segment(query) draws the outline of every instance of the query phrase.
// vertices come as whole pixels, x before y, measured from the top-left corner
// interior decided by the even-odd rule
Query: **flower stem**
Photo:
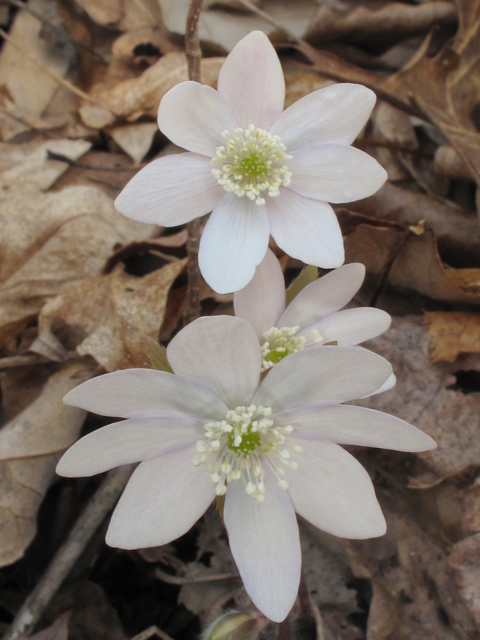
[[[188,236],[187,240],[188,272],[187,305],[185,315],[185,324],[189,323],[200,316],[200,292],[202,279],[198,264],[198,256],[200,237],[201,220],[197,218],[188,223],[187,228]],[[200,14],[202,8],[203,0],[191,0],[187,18],[185,40],[186,54],[189,80],[199,82],[200,80],[200,62],[202,56],[198,34],[198,22]]]

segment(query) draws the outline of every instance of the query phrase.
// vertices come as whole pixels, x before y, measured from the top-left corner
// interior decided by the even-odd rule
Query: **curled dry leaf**
[[[426,329],[418,315],[404,318],[394,318],[391,330],[364,345],[390,360],[397,378],[397,385],[392,390],[360,401],[362,405],[395,415],[413,424],[432,437],[437,443],[437,449],[417,455],[421,462],[411,474],[411,483],[413,487],[433,485],[444,479],[454,476],[471,467],[480,465],[480,426],[478,418],[480,411],[480,393],[465,394],[452,388],[455,382],[454,373],[464,369],[478,368],[478,359],[472,363],[473,356],[461,356],[455,364],[441,363],[431,364],[429,358],[429,343]],[[453,415],[455,428],[451,425]]]
[[[135,164],[139,165],[151,147],[155,135],[158,131],[158,127],[156,123],[139,123],[115,128],[109,131],[110,134],[120,147],[133,159]]]
[[[47,330],[56,318],[60,318],[70,325],[74,325],[84,331],[86,337],[77,348],[79,354],[92,356],[108,371],[132,367],[150,367],[148,352],[149,340],[157,340],[165,312],[167,297],[171,286],[186,264],[186,260],[179,260],[168,264],[160,269],[140,278],[129,275],[120,270],[109,274],[85,279],[68,289],[44,306],[39,317],[39,329],[41,333]]]
[[[11,564],[21,557],[36,533],[36,514],[54,474],[56,464],[61,453],[74,443],[77,438],[86,414],[83,410],[65,405],[62,401],[65,394],[91,376],[91,372],[84,364],[72,364],[65,369],[51,376],[37,399],[3,428],[0,432],[0,507],[2,526],[0,530],[0,566]]]
[[[426,312],[424,316],[424,322],[429,325],[428,334],[432,351],[431,356],[432,362],[444,361],[454,362],[460,353],[480,353],[480,314],[465,312]]]

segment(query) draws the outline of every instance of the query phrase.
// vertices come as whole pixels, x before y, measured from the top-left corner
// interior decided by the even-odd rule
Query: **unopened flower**
[[[266,252],[270,233],[286,253],[306,263],[326,268],[339,267],[344,261],[343,240],[335,214],[329,203],[346,203],[374,194],[386,180],[387,173],[372,157],[350,146],[367,121],[375,102],[375,94],[364,86],[346,83],[333,85],[309,94],[284,111],[285,84],[278,56],[265,34],[255,31],[241,40],[226,59],[218,78],[218,90],[193,82],[183,82],[172,88],[162,99],[158,114],[159,128],[169,139],[189,152],[156,159],[137,174],[118,197],[115,204],[121,213],[136,220],[166,226],[176,226],[213,211],[205,227],[200,244],[199,263],[203,276],[213,289],[221,293],[239,290],[249,282]]]
[[[306,347],[333,344],[341,346],[354,346],[379,335],[388,329],[391,323],[391,316],[383,310],[366,307],[341,310],[361,288],[365,275],[365,267],[359,263],[344,265],[306,286],[285,309],[286,295],[283,273],[279,261],[269,249],[262,263],[257,267],[254,277],[247,286],[234,294],[235,315],[249,321],[258,335],[262,352],[262,372],[270,368],[287,356]],[[393,374],[378,392],[384,391],[396,384]]]
[[[301,560],[298,528],[295,511],[316,526],[338,537],[367,538],[383,535],[386,525],[368,473],[340,444],[348,444],[388,448],[403,451],[422,451],[435,447],[433,440],[411,425],[395,417],[370,409],[340,404],[375,391],[391,374],[391,365],[381,357],[364,349],[335,346],[301,350],[276,365],[259,385],[261,354],[257,336],[249,322],[240,318],[221,316],[201,318],[181,330],[168,346],[167,355],[174,374],[148,369],[121,370],[87,381],[66,395],[65,402],[104,415],[126,418],[85,436],[66,452],[56,467],[60,476],[90,476],[123,464],[139,462],[112,516],[106,538],[110,546],[131,549],[163,545],[186,533],[217,496],[225,494],[224,518],[233,555],[247,591],[257,608],[274,622],[284,620],[295,600],[299,584]]]

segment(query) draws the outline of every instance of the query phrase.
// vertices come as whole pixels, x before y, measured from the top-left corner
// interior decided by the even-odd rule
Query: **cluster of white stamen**
[[[296,336],[301,327],[295,326],[293,327],[281,327],[283,328],[272,327],[263,333],[260,339],[261,346],[262,362],[261,370],[265,371],[272,367],[285,357],[304,348],[306,346],[323,342],[323,338],[317,330],[312,330],[309,334],[309,339],[305,336]]]
[[[257,128],[253,125],[249,125],[247,129],[237,128],[232,135],[229,131],[225,131],[222,135],[227,145],[217,147],[215,156],[212,160],[213,164],[220,165],[220,169],[212,169],[213,174],[221,186],[228,192],[232,192],[239,197],[246,196],[258,205],[265,205],[265,200],[262,196],[262,192],[267,192],[269,196],[274,197],[279,195],[280,186],[286,186],[290,184],[292,175],[285,162],[293,157],[286,154],[286,148],[279,136],[275,136],[262,129]]]
[[[216,486],[216,494],[220,496],[226,494],[228,482],[243,480],[245,491],[259,502],[263,502],[265,498],[264,471],[262,465],[263,458],[268,457],[268,462],[278,478],[279,486],[286,490],[288,484],[284,477],[286,468],[294,470],[298,467],[297,463],[291,460],[291,453],[285,445],[287,435],[293,432],[293,426],[275,427],[273,420],[269,419],[273,409],[267,407],[252,405],[247,407],[240,406],[228,411],[224,420],[216,422],[210,422],[205,425],[205,439],[197,442],[197,455],[192,462],[196,465],[204,464]],[[302,448],[295,444],[290,450],[298,453]]]

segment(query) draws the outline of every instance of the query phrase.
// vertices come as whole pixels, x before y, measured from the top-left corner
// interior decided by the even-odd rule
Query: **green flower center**
[[[245,457],[255,450],[255,448],[261,446],[260,434],[256,431],[252,432],[252,425],[250,424],[247,428],[247,432],[241,436],[241,442],[235,445],[236,435],[232,432],[228,434],[228,448],[238,455],[242,455]]]
[[[244,158],[240,163],[240,169],[245,175],[254,176],[258,177],[267,173],[267,168],[265,162],[261,161],[256,155],[253,154],[248,157]]]

